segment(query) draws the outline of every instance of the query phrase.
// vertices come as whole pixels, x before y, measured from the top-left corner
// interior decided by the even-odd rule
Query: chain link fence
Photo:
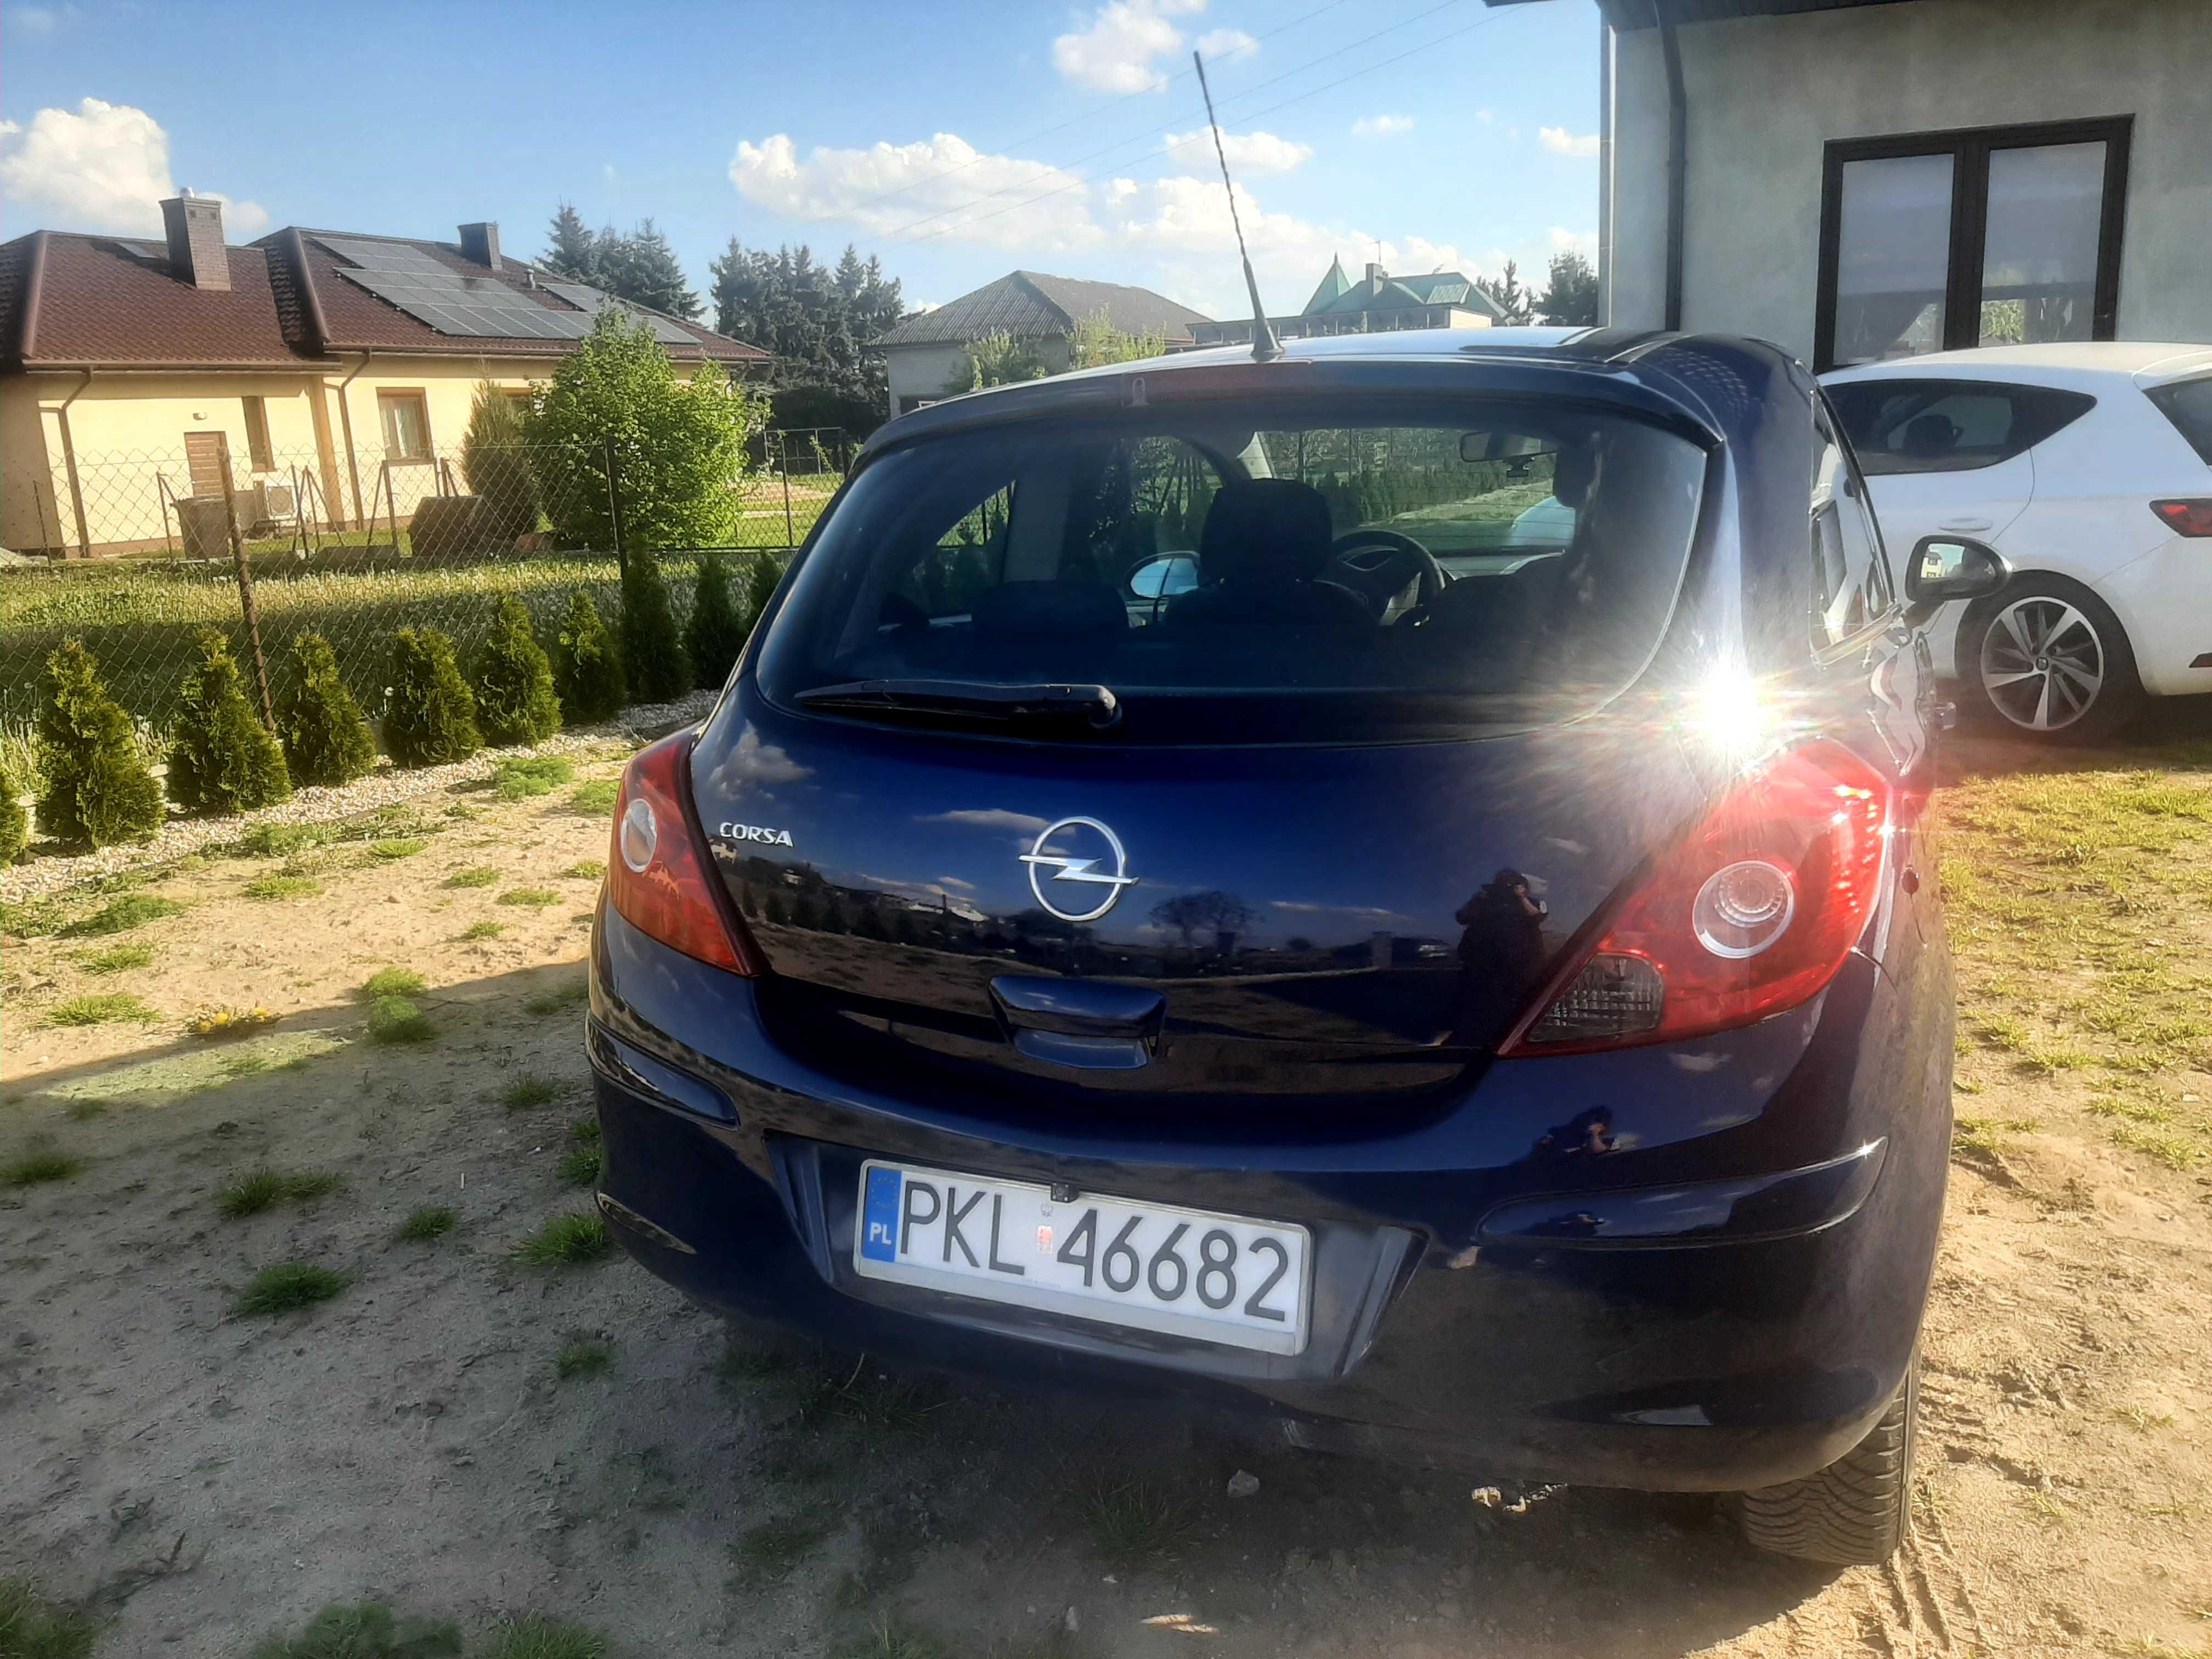
[[[312,451],[232,454],[221,434],[205,434],[176,453],[76,454],[45,476],[0,472],[11,541],[20,548],[35,534],[45,559],[8,560],[0,572],[0,737],[12,755],[23,749],[42,694],[45,659],[64,638],[78,637],[96,657],[112,693],[144,726],[167,728],[205,628],[227,634],[258,697],[263,680],[280,700],[292,641],[311,630],[330,640],[347,684],[373,718],[381,712],[391,637],[401,627],[435,626],[454,637],[465,660],[487,632],[501,595],[521,599],[546,641],[574,589],[591,590],[612,624],[623,553],[638,544],[632,526],[651,521],[650,480],[616,447],[465,445],[452,452],[336,457]],[[702,553],[724,552],[744,584],[761,561],[785,562],[842,483],[851,448],[836,430],[758,434],[749,468],[704,514],[718,531],[715,547],[655,548],[683,615]]]

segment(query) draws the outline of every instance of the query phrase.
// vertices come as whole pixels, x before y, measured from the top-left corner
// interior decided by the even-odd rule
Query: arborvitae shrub
[[[3,765],[0,765],[0,866],[12,865],[23,851],[27,839],[27,817],[17,794],[18,782]]]
[[[609,633],[589,591],[580,587],[574,592],[557,634],[553,653],[555,685],[565,719],[576,724],[607,720],[620,710],[628,700],[625,669],[616,638]]]
[[[631,696],[641,702],[668,702],[682,696],[693,689],[688,655],[675,616],[672,598],[657,558],[649,551],[635,549],[626,555],[621,586],[621,635],[623,656]]]
[[[332,647],[321,635],[310,632],[297,636],[291,649],[293,683],[278,708],[279,732],[292,778],[300,785],[341,786],[367,774],[374,767],[375,741],[358,703],[342,680]]]
[[[479,384],[462,442],[461,467],[471,493],[480,499],[473,528],[500,551],[510,551],[517,538],[537,532],[540,520],[540,496],[524,444],[523,417],[517,400],[502,389],[486,380]]]
[[[48,694],[39,720],[45,783],[37,805],[38,823],[46,833],[70,842],[88,842],[96,847],[152,838],[165,817],[161,788],[141,758],[131,716],[106,694],[94,659],[78,640],[68,639],[47,659]]]
[[[756,556],[748,574],[744,601],[742,610],[747,635],[757,623],[782,576],[785,566],[769,554],[763,552]]]
[[[561,706],[555,690],[551,665],[533,635],[529,611],[517,598],[509,594],[501,599],[494,624],[477,659],[474,686],[478,722],[487,740],[495,744],[529,744],[550,736],[561,727]]]
[[[704,688],[719,688],[728,676],[746,639],[748,628],[732,593],[731,573],[719,556],[708,553],[701,559],[687,625],[687,643],[696,684]]]
[[[440,630],[402,629],[393,637],[391,681],[383,726],[385,747],[400,766],[416,767],[464,760],[484,746],[477,722],[475,699],[458,668],[452,639]]]
[[[268,806],[289,797],[292,787],[281,747],[245,695],[238,666],[222,634],[210,629],[201,635],[199,662],[185,681],[179,716],[168,756],[167,787],[170,798],[188,812],[225,815]]]

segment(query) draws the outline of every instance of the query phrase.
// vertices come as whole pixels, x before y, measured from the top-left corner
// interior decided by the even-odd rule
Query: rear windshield
[[[2169,383],[2149,390],[2147,395],[2206,463],[2212,465],[2212,376]]]
[[[1570,717],[1610,696],[1639,672],[1666,625],[1694,536],[1705,455],[1687,440],[1631,419],[1560,404],[1391,400],[1388,405],[1274,401],[1134,410],[1110,422],[1013,423],[929,439],[890,452],[864,469],[826,520],[764,644],[758,675],[775,702],[848,714],[868,686],[927,724],[930,689],[1079,684],[1110,691],[1121,740],[1273,742],[1418,736]]]

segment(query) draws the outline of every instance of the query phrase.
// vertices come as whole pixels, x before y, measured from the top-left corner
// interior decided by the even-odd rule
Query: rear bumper
[[[2178,537],[2102,578],[2092,586],[2119,618],[2127,632],[2142,684],[2154,696],[2179,696],[2212,691],[2212,541]]]
[[[1112,1144],[1101,1137],[963,1123],[893,1099],[866,1098],[773,1047],[751,1013],[750,985],[674,957],[605,913],[594,944],[592,1048],[603,1135],[602,1206],[630,1255],[698,1300],[927,1366],[1127,1395],[1176,1394],[1275,1424],[1291,1443],[1418,1459],[1492,1476],[1662,1490],[1742,1490],[1809,1474],[1854,1444],[1887,1403],[1911,1356],[1932,1261],[1948,1129],[1948,998],[1937,1063],[1893,1071],[1859,1058],[1870,1024],[1889,1031],[1869,1053],[1909,1057],[1919,1052],[1898,986],[1860,957],[1796,1034],[1766,1034],[1800,1054],[1849,1053],[1848,1074],[1825,1060],[1815,1081],[1790,1075],[1813,1118],[1767,1141],[1796,1152],[1764,1173],[1742,1170],[1746,1125],[1614,1154],[1612,1164],[1536,1156],[1496,1067],[1459,1112],[1382,1138],[1270,1148]],[[1315,1233],[1314,1335],[1304,1354],[1279,1357],[1139,1333],[859,1279],[849,1267],[858,1170],[866,1154],[1303,1222]],[[1556,1097],[1527,1109],[1565,1115]]]

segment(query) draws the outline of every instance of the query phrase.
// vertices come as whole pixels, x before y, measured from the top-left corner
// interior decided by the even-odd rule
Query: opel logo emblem
[[[1071,922],[1089,922],[1103,916],[1116,903],[1122,890],[1139,879],[1127,872],[1127,855],[1120,840],[1108,826],[1089,817],[1069,817],[1054,823],[1041,833],[1030,850],[1019,857],[1029,868],[1029,881],[1037,902],[1049,915]],[[1104,889],[1091,908],[1079,908],[1090,895],[1082,890],[1086,887]],[[1048,885],[1058,890],[1059,902],[1047,893]],[[1058,887],[1063,882],[1079,884],[1071,890]]]

